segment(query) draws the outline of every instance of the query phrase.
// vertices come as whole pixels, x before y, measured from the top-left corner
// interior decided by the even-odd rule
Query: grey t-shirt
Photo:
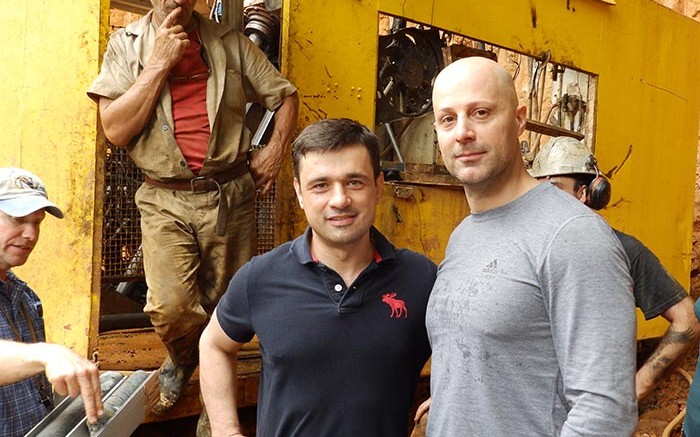
[[[619,242],[605,221],[571,196],[544,182],[508,205],[467,217],[452,234],[428,305],[427,326],[432,347],[431,388],[432,403],[428,424],[428,437],[539,436],[630,436],[635,429],[637,414],[634,390],[635,358],[635,310],[627,259]]]

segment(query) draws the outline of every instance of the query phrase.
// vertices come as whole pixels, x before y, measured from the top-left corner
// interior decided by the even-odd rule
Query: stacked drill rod
[[[60,402],[49,415],[32,429],[25,437],[129,437],[141,423],[146,416],[148,405],[152,404],[147,399],[154,392],[153,388],[157,382],[156,372],[145,372],[140,370],[127,375],[113,371],[104,372],[100,375],[100,379],[104,409],[104,413],[96,424],[88,424],[85,415],[84,405],[81,398],[67,398]]]

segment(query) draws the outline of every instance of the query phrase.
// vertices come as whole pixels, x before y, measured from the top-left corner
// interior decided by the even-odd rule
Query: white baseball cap
[[[58,218],[63,218],[64,214],[57,206],[48,200],[48,196],[43,183],[40,178],[28,171],[19,168],[7,167],[5,168],[0,168],[0,210],[9,215],[15,217],[23,217],[41,209],[44,209],[51,214]]]

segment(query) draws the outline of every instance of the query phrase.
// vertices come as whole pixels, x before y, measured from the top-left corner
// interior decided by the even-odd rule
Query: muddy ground
[[[675,426],[670,422],[682,422],[680,413],[684,408],[688,393],[689,381],[679,372],[675,370],[660,386],[651,397],[643,402],[640,408],[640,420],[634,437],[662,437],[665,429],[670,428],[668,437],[681,437],[680,423]],[[696,366],[698,350],[696,346],[689,354],[679,368],[685,370],[690,377],[692,377]]]
[[[649,398],[640,403],[640,418],[635,437],[662,437],[668,427],[668,437],[681,437],[682,411],[688,395],[689,381],[682,373],[676,370],[663,382]],[[684,370],[688,376],[692,379],[697,362],[698,350],[697,344],[689,353],[679,367],[680,370]],[[697,291],[697,279],[695,279],[695,291]]]

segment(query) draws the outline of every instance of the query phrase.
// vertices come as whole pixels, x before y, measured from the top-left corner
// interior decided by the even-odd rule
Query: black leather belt
[[[208,192],[218,190],[221,185],[244,175],[249,172],[248,161],[241,161],[229,170],[209,176],[200,176],[187,180],[171,180],[167,181],[155,180],[144,174],[144,181],[153,186],[160,188],[164,188],[174,190],[187,190],[196,193]]]
[[[163,181],[155,180],[144,174],[145,182],[155,187],[173,190],[184,191],[190,191],[193,193],[202,193],[214,191],[218,191],[220,200],[218,210],[216,228],[217,235],[222,236],[225,234],[225,226],[228,209],[228,204],[226,196],[222,195],[221,185],[244,175],[249,172],[248,160],[244,160],[237,164],[230,169],[210,176],[199,176],[189,180],[179,180]]]

